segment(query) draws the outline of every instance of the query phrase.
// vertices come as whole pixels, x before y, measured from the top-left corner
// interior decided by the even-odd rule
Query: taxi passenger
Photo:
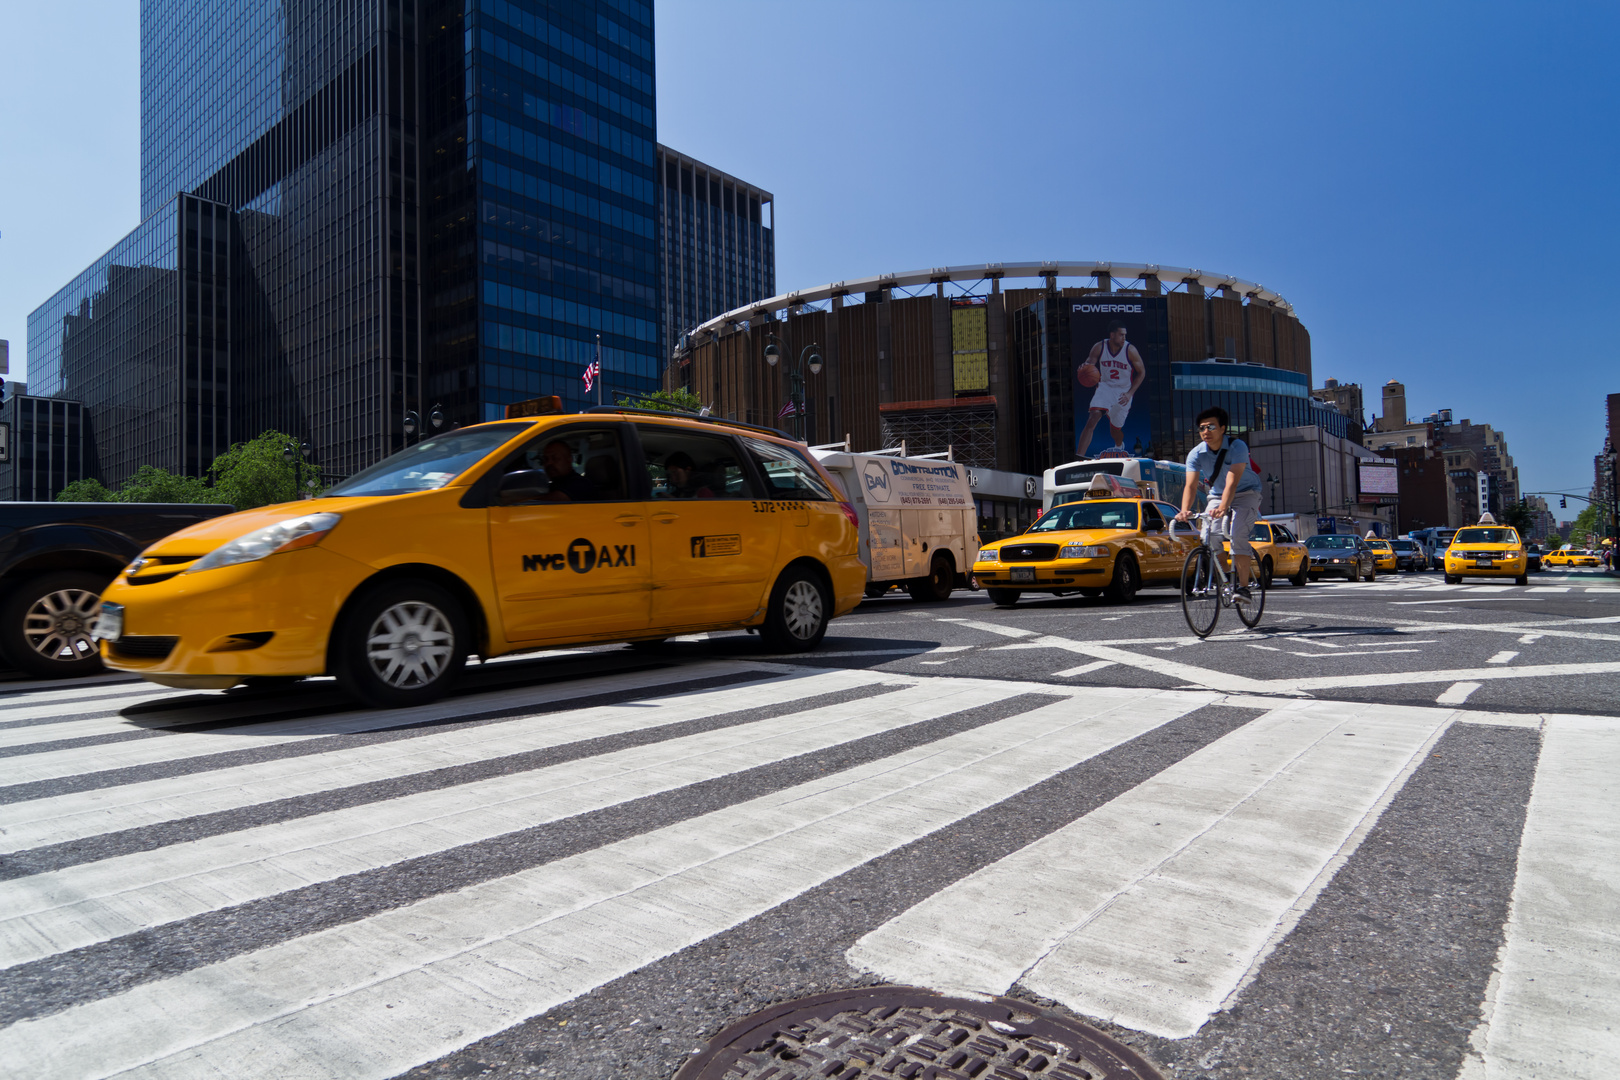
[[[678,499],[708,499],[716,497],[713,490],[708,486],[697,479],[695,463],[688,453],[678,450],[669,454],[664,461],[669,496]]]

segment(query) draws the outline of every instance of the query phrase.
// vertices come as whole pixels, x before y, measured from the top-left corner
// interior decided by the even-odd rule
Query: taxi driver
[[[592,499],[595,493],[591,481],[573,471],[573,451],[566,441],[558,439],[547,444],[542,451],[541,463],[550,483],[550,492],[546,497],[547,501],[582,501]]]

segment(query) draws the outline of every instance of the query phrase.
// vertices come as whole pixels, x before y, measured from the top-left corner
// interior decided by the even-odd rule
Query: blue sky
[[[930,265],[1050,259],[1105,259],[1198,267],[1260,282],[1288,297],[1312,334],[1315,378],[1363,382],[1373,403],[1386,379],[1406,382],[1411,415],[1442,409],[1504,429],[1527,490],[1587,489],[1603,436],[1602,395],[1620,390],[1616,270],[1605,262],[1617,248],[1618,6],[1457,4],[1279,5],[891,2],[657,1],[660,140],[773,191],[777,197],[779,289]],[[138,222],[138,3],[42,5],[0,0],[0,148],[0,336],[11,339],[14,373],[23,359],[27,313]]]

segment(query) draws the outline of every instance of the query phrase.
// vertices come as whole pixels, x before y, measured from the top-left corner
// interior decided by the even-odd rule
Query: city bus
[[[1198,486],[1198,496],[1194,505],[1201,507],[1207,499],[1208,485],[1183,463],[1145,458],[1127,457],[1095,459],[1071,462],[1045,471],[1043,475],[1043,512],[1064,503],[1082,500],[1093,477],[1100,474],[1112,475],[1137,482],[1149,496],[1179,507],[1189,476]]]

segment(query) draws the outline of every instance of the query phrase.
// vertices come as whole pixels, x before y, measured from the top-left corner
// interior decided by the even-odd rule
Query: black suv
[[[179,504],[0,502],[0,664],[37,677],[73,677],[102,671],[99,651],[89,633],[100,608],[100,592],[136,555],[157,540],[191,524],[232,512],[232,506]]]

